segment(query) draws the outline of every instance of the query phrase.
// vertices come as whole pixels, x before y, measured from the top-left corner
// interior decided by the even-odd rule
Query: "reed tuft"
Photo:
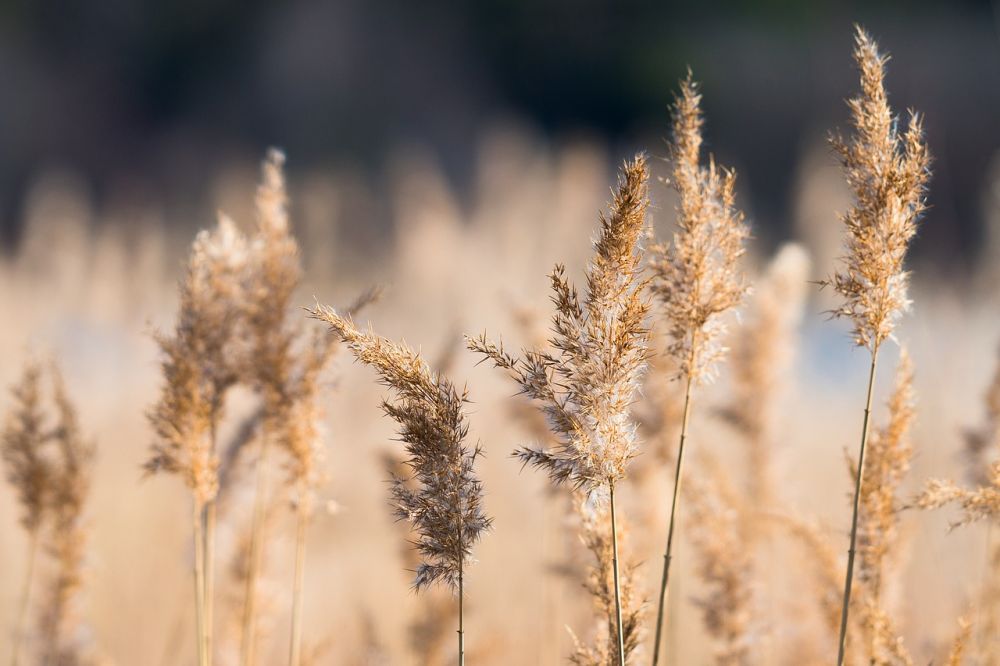
[[[357,328],[352,321],[330,308],[317,306],[310,314],[329,325],[332,331],[351,351],[359,361],[375,369],[383,384],[396,393],[396,402],[383,401],[383,411],[400,425],[399,436],[406,446],[408,466],[418,487],[413,489],[406,478],[393,478],[391,493],[397,518],[411,522],[417,535],[416,547],[423,558],[416,570],[414,586],[418,592],[436,583],[443,583],[456,591],[459,599],[459,662],[464,664],[464,634],[463,619],[464,572],[472,556],[472,549],[492,524],[482,505],[483,487],[473,468],[482,451],[478,445],[470,448],[467,443],[468,425],[464,410],[467,394],[458,392],[450,380],[434,371],[409,348]]]

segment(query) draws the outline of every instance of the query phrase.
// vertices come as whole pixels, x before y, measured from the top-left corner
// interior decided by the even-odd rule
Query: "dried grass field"
[[[221,214],[198,210],[195,223],[94,208],[74,179],[55,173],[31,188],[18,250],[0,257],[2,463],[7,482],[0,489],[0,659],[27,665],[520,664],[1000,664],[1000,295],[1000,228],[987,230],[982,262],[945,276],[907,258],[910,242],[937,218],[924,204],[935,166],[916,114],[885,85],[884,69],[895,65],[860,27],[853,42],[858,83],[829,141],[797,166],[795,226],[787,239],[763,243],[741,206],[743,181],[701,146],[704,116],[696,72],[679,82],[660,145],[619,152],[593,139],[548,142],[508,125],[483,135],[465,195],[459,196],[428,154],[400,151],[379,199],[356,173],[296,170],[295,155],[269,149],[259,165],[234,165],[213,187]],[[368,222],[375,209],[388,213],[387,229]],[[852,66],[846,34],[843,67]]]

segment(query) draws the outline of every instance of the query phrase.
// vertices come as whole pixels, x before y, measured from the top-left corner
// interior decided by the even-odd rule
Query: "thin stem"
[[[872,350],[866,401],[857,470],[853,504],[852,524],[841,616],[838,656],[837,666],[843,666],[845,654],[850,602],[852,587],[854,563],[856,551],[856,542],[861,490],[863,481],[865,454],[869,431],[869,426],[878,351],[879,347],[876,343]]]
[[[303,608],[303,589],[305,566],[306,529],[308,524],[308,500],[305,496],[306,491],[304,488],[298,500],[293,593],[293,603],[289,666],[299,666],[301,658]]]
[[[241,666],[253,666],[255,662],[256,632],[256,581],[260,569],[262,536],[266,503],[267,481],[267,457],[268,451],[266,431],[262,436],[257,464],[256,489],[248,565],[242,623]]]
[[[989,521],[987,525],[985,541],[986,551],[985,563],[980,578],[980,585],[981,595],[976,606],[976,615],[975,622],[976,634],[973,640],[981,653],[985,654],[987,650],[987,643],[990,637],[990,632],[994,623],[990,621],[984,625],[983,609],[996,604],[991,604],[990,596],[996,592],[996,581],[991,580],[995,575],[994,568],[998,562],[993,545],[993,522]],[[986,617],[987,620],[993,620],[994,613],[991,609]]]
[[[458,666],[464,666],[465,662],[464,631],[464,564],[465,554],[463,538],[463,507],[461,493],[457,492],[456,500],[460,508],[457,529],[458,559]]]
[[[667,539],[661,582],[657,616],[656,632],[652,665],[657,666],[660,654],[662,632],[665,621],[666,608],[675,524],[682,480],[682,471],[690,412],[693,383],[690,371],[687,377],[683,415],[675,472]]]
[[[12,654],[11,666],[18,666],[20,658],[20,652],[22,645],[22,638],[26,630],[27,613],[30,602],[38,545],[38,535],[39,529],[36,527],[30,530],[27,570],[20,601]]]
[[[618,646],[618,660],[619,666],[625,666],[624,637],[619,575],[618,538],[616,519],[615,490],[615,485],[613,481],[609,483],[610,491],[610,506],[612,539],[613,573],[616,613],[617,640]]]
[[[205,576],[203,593],[205,608],[205,651],[207,662],[211,666],[213,658],[214,614],[214,579],[216,511],[217,503],[215,497],[205,504],[204,513],[205,526],[204,547]],[[210,437],[212,455],[215,456],[217,445],[217,427],[219,410],[217,406],[213,411]]]
[[[207,643],[205,639],[206,635],[204,592],[204,561],[205,555],[204,540],[203,508],[200,502],[196,501],[193,505],[193,525],[195,560],[194,570],[196,617],[197,632],[196,637],[199,666],[208,666],[206,651]]]
[[[213,663],[214,587],[214,561],[216,517],[216,503],[214,499],[205,506],[204,564],[205,568],[204,579],[205,631],[204,635],[206,659],[209,666]]]
[[[464,575],[464,557],[459,560],[458,591],[458,660],[459,666],[464,666],[465,662],[464,633]]]

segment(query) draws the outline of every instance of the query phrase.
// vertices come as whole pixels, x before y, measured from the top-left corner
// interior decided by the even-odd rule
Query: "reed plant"
[[[834,133],[829,141],[841,160],[844,174],[853,196],[853,206],[841,217],[845,230],[845,255],[837,272],[823,284],[831,287],[843,299],[832,315],[851,320],[855,344],[870,351],[870,363],[853,501],[850,541],[842,604],[838,653],[838,666],[844,663],[861,503],[864,491],[866,452],[878,355],[882,344],[891,337],[901,315],[910,305],[908,294],[909,273],[904,268],[905,255],[917,228],[916,223],[925,209],[925,191],[929,173],[929,154],[924,141],[920,117],[912,113],[908,125],[903,132],[889,106],[884,84],[886,57],[881,54],[875,42],[860,26],[856,28],[854,57],[860,73],[861,89],[859,95],[848,101],[854,133],[849,139]]]
[[[667,352],[677,362],[677,376],[685,385],[684,407],[674,470],[672,495],[660,586],[652,662],[654,666],[659,662],[663,627],[665,623],[676,519],[682,491],[684,454],[687,441],[693,391],[696,386],[713,378],[726,351],[721,342],[726,329],[724,316],[738,306],[748,290],[747,281],[739,267],[749,233],[743,214],[735,207],[735,172],[717,166],[712,156],[704,166],[701,161],[702,131],[703,120],[699,88],[690,74],[682,81],[672,109],[673,134],[669,149],[673,167],[670,182],[678,194],[677,229],[670,244],[657,244],[652,249],[652,292],[661,305],[669,338]]]
[[[374,369],[382,382],[396,394],[395,402],[383,401],[383,412],[399,424],[399,438],[405,445],[411,478],[397,477],[393,479],[391,492],[396,518],[412,523],[417,536],[415,545],[421,556],[414,578],[414,587],[418,592],[440,582],[455,591],[458,599],[458,664],[465,666],[464,602],[466,569],[472,557],[472,548],[490,528],[491,522],[482,505],[483,488],[474,468],[482,453],[480,446],[467,445],[468,425],[463,406],[469,401],[465,392],[460,393],[449,379],[433,370],[409,348],[357,328],[352,320],[327,307],[317,306],[310,314],[329,325],[331,330],[359,360]]]
[[[600,230],[594,244],[595,254],[586,272],[586,291],[582,302],[575,287],[567,279],[563,265],[557,265],[550,277],[556,311],[552,321],[553,336],[549,343],[552,351],[525,351],[520,359],[507,354],[501,344],[492,343],[485,334],[468,341],[469,348],[509,374],[545,415],[556,443],[549,449],[523,447],[514,453],[524,464],[544,469],[555,484],[567,482],[589,495],[608,496],[615,609],[615,650],[612,661],[624,666],[627,655],[622,606],[615,488],[626,476],[627,464],[638,452],[638,440],[630,412],[647,359],[648,332],[645,321],[649,307],[644,295],[645,283],[640,274],[643,255],[641,241],[646,230],[648,168],[643,155],[624,165],[607,215],[602,215]]]

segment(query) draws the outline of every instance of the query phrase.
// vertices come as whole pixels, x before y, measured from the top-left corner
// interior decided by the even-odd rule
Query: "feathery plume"
[[[144,467],[148,473],[166,472],[180,475],[193,493],[197,504],[204,506],[214,498],[218,488],[218,461],[214,447],[214,433],[220,419],[226,391],[239,379],[240,360],[234,353],[236,339],[239,333],[241,289],[247,258],[246,241],[228,218],[221,216],[214,231],[200,231],[194,242],[185,277],[181,285],[178,319],[173,335],[158,334],[156,338],[163,356],[162,367],[164,384],[160,398],[148,415],[158,438],[152,446],[153,455]]]
[[[26,621],[31,600],[35,568],[40,550],[52,561],[52,574],[46,582],[37,625],[38,646],[37,657],[42,663],[72,666],[88,663],[85,629],[79,620],[75,603],[82,581],[82,567],[86,538],[82,515],[88,493],[95,449],[81,436],[75,409],[68,398],[59,369],[53,364],[50,371],[56,417],[55,425],[51,426],[42,405],[41,384],[42,370],[39,364],[30,362],[12,391],[16,405],[8,415],[0,443],[9,479],[18,492],[22,507],[21,521],[29,536],[28,570],[25,576],[14,637],[12,663],[19,664],[26,631]]]
[[[649,306],[643,295],[645,283],[640,277],[642,257],[641,239],[646,227],[648,169],[644,155],[624,164],[607,216],[602,212],[600,233],[594,243],[595,254],[586,272],[587,287],[582,303],[575,287],[568,281],[563,265],[557,265],[551,276],[554,306],[552,351],[525,351],[521,359],[507,354],[501,345],[490,342],[485,335],[468,340],[468,347],[509,374],[546,417],[557,443],[549,449],[521,448],[514,453],[523,463],[544,469],[555,484],[567,482],[589,494],[605,490],[609,493],[616,611],[617,664],[624,666],[626,651],[621,597],[614,485],[625,477],[627,464],[638,452],[637,429],[630,412],[647,360],[648,336],[645,321]]]
[[[557,265],[551,276],[554,305],[552,351],[525,351],[522,359],[506,354],[501,344],[493,344],[484,335],[467,341],[470,349],[483,355],[512,376],[526,396],[537,402],[558,442],[552,449],[521,448],[514,454],[523,462],[546,470],[554,483],[569,482],[590,492],[625,477],[627,463],[637,452],[636,430],[629,413],[646,360],[648,333],[643,323],[649,307],[642,295],[640,238],[645,227],[647,166],[643,155],[631,162],[626,163],[613,198],[610,216],[601,215],[601,232],[595,243],[595,256],[587,271],[587,292],[583,302],[566,277],[563,265]]]
[[[720,343],[725,330],[724,316],[740,304],[749,289],[746,278],[738,268],[750,232],[742,214],[735,206],[735,172],[717,166],[711,155],[706,166],[701,163],[702,124],[701,95],[690,71],[672,107],[673,136],[670,148],[673,167],[671,183],[678,194],[677,227],[672,243],[655,245],[651,250],[653,277],[650,288],[662,307],[670,339],[666,352],[676,360],[679,371],[677,376],[685,381],[685,396],[659,599],[652,666],[658,665],[669,584],[669,575],[678,501],[681,494],[683,460],[693,387],[713,378],[726,350]]]
[[[218,456],[216,450],[216,433],[223,414],[226,393],[241,377],[242,361],[239,344],[244,313],[242,305],[248,257],[246,241],[228,218],[221,215],[213,232],[201,231],[194,242],[185,277],[180,286],[180,307],[174,333],[156,335],[163,359],[161,365],[164,381],[160,397],[148,415],[157,437],[152,446],[152,455],[145,465],[146,472],[178,474],[192,491],[194,503],[193,514],[199,665],[210,665],[212,656],[212,595],[215,499],[218,491]]]
[[[36,363],[27,363],[22,372],[21,377],[11,390],[14,406],[6,417],[0,445],[7,479],[17,493],[21,508],[20,521],[28,536],[28,562],[21,593],[12,643],[12,666],[19,666],[31,596],[38,550],[40,528],[47,517],[54,472],[50,461],[43,451],[48,439],[40,392],[41,367]]]
[[[884,89],[884,68],[887,58],[880,53],[876,44],[859,25],[856,30],[854,56],[860,72],[861,93],[848,101],[855,133],[849,141],[837,134],[831,136],[831,145],[840,156],[846,180],[853,193],[854,205],[842,218],[846,230],[845,255],[841,268],[827,282],[844,300],[832,315],[851,319],[855,344],[870,349],[871,362],[854,493],[850,542],[843,597],[838,666],[844,662],[854,567],[859,512],[865,481],[865,458],[878,353],[881,344],[891,336],[898,318],[909,305],[907,293],[908,274],[904,269],[904,260],[909,243],[916,231],[916,222],[925,208],[924,195],[929,173],[929,153],[924,143],[920,118],[912,113],[906,132],[900,135]]]
[[[85,663],[85,632],[79,624],[74,602],[82,582],[82,569],[87,530],[82,517],[90,486],[95,449],[81,434],[75,409],[68,396],[60,373],[53,367],[54,402],[58,416],[57,425],[51,436],[57,451],[50,501],[51,525],[47,548],[56,565],[53,577],[46,591],[44,609],[40,621],[40,634],[44,637],[42,663],[61,666],[77,666]]]
[[[748,290],[746,278],[737,268],[749,233],[743,214],[735,208],[735,172],[719,167],[710,155],[707,167],[701,164],[702,125],[701,98],[698,86],[690,73],[681,85],[673,106],[673,139],[670,152],[673,163],[671,183],[678,194],[677,229],[671,244],[658,244],[651,247],[653,278],[651,289],[660,303],[670,328],[671,341],[667,352],[675,357],[679,366],[679,376],[692,378],[696,383],[711,379],[715,373],[715,367],[726,351],[718,342],[725,331],[723,315],[739,305]]]
[[[450,640],[451,627],[456,615],[454,606],[449,595],[437,590],[427,590],[429,595],[419,613],[419,617],[413,619],[408,627],[409,646],[416,662],[424,666],[431,666],[445,660],[446,642]],[[385,451],[381,456],[382,465],[391,480],[400,479],[412,494],[419,491],[416,479],[408,474],[404,457],[393,451]],[[420,564],[420,554],[410,546],[410,524],[405,524],[405,540],[401,549],[401,557],[406,570],[414,572]]]
[[[439,581],[458,591],[459,603],[459,662],[464,663],[463,595],[464,572],[473,547],[490,527],[491,521],[482,508],[482,484],[475,473],[474,466],[481,453],[479,446],[470,448],[465,442],[469,429],[463,408],[468,396],[457,391],[450,380],[434,372],[409,348],[356,328],[352,321],[329,308],[318,306],[310,314],[330,325],[334,334],[347,345],[359,361],[374,368],[383,383],[397,394],[395,402],[383,401],[384,413],[400,424],[399,438],[406,444],[407,462],[418,485],[417,491],[408,488],[405,479],[394,479],[391,492],[397,518],[411,522],[417,535],[416,546],[423,559],[417,568],[414,586],[419,591]]]
[[[854,196],[854,206],[841,217],[847,231],[844,257],[841,268],[827,282],[845,301],[833,314],[851,319],[856,344],[874,350],[892,333],[899,317],[910,305],[907,293],[909,276],[903,264],[909,243],[916,232],[916,222],[926,207],[924,196],[929,175],[930,156],[923,138],[922,122],[919,115],[912,113],[906,131],[900,134],[884,88],[884,71],[888,57],[881,54],[875,41],[859,25],[856,29],[854,55],[860,73],[861,94],[848,101],[855,133],[849,140],[836,133],[830,137],[831,144],[840,157],[845,176]]]
[[[41,450],[47,438],[40,393],[41,367],[33,362],[24,367],[20,380],[11,390],[15,406],[8,414],[2,435],[2,458],[6,468],[7,479],[17,492],[22,511],[20,522],[29,534],[34,534],[42,523],[47,503],[47,495],[51,489],[52,466]]]

